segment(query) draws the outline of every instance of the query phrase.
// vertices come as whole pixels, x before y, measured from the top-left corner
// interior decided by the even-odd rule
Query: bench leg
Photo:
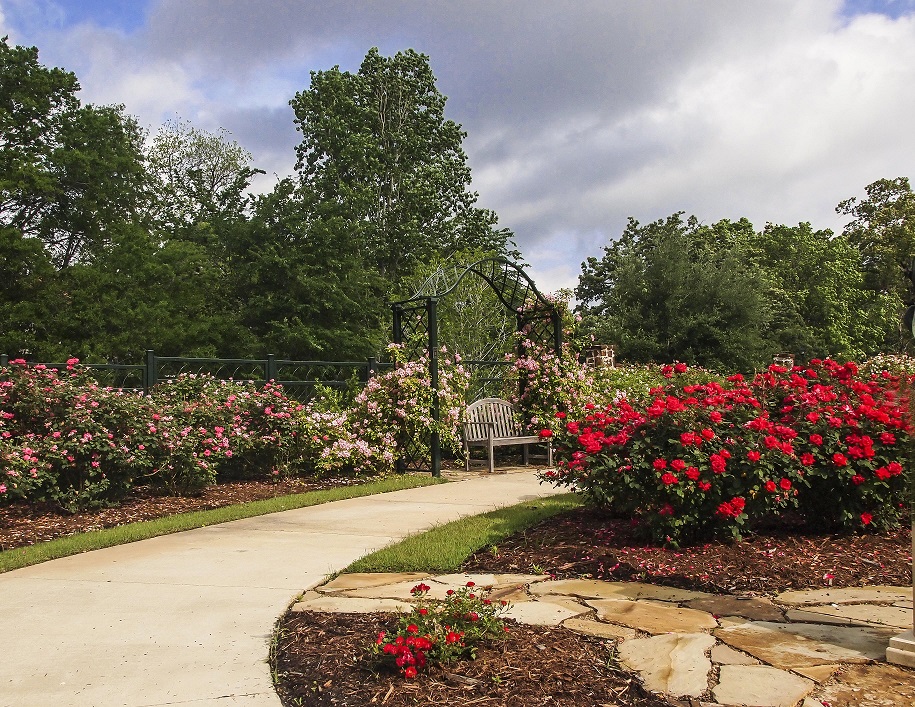
[[[465,471],[469,472],[470,462],[470,450],[469,445],[465,442],[464,446],[465,460]]]
[[[489,472],[490,474],[494,473],[494,446],[490,437],[488,445],[488,450]]]
[[[548,451],[548,466],[553,468],[553,454],[552,445],[550,440],[547,441]]]
[[[522,461],[525,466],[529,465],[529,444],[522,444]]]

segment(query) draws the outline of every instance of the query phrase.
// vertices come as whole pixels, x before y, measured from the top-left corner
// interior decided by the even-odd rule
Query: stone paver
[[[412,605],[395,599],[381,598],[362,598],[346,597],[338,595],[323,595],[319,594],[315,596],[308,596],[292,606],[292,611],[312,611],[326,613],[407,613],[413,609]]]
[[[811,624],[782,624],[767,622],[748,622],[719,629],[713,633],[722,641],[776,667],[787,669],[840,662],[859,663],[882,658],[893,630],[863,627],[857,628]]]
[[[335,593],[335,595],[357,598],[378,598],[399,599],[405,602],[413,597],[411,590],[420,582],[413,580],[409,581],[370,587],[357,588]],[[448,590],[452,588],[446,585],[436,583],[427,577],[424,582],[431,588],[426,597],[436,599],[444,599]]]
[[[646,689],[675,696],[698,697],[708,689],[708,674],[712,667],[706,653],[714,643],[714,638],[704,633],[672,633],[649,638],[625,640],[618,648],[619,660],[626,666],[641,673]]]
[[[352,573],[340,575],[316,589],[322,593],[330,593],[411,582],[415,584],[429,577],[429,573]]]
[[[844,626],[866,626],[866,623],[839,616],[833,616],[823,613],[817,613],[808,609],[788,609],[785,613],[785,617],[791,622],[824,624]],[[818,608],[818,605],[811,608]]]
[[[913,590],[912,586],[904,587],[875,585],[867,587],[835,588],[812,590],[804,590],[783,592],[774,598],[777,603],[789,605],[826,604],[836,603],[883,602],[911,601],[913,597]]]
[[[811,679],[818,683],[826,682],[841,668],[841,664],[828,664],[822,665],[795,668],[794,671],[803,676]]]
[[[503,616],[514,619],[521,623],[530,625],[557,626],[567,619],[574,617],[589,611],[588,607],[576,604],[572,606],[570,601],[568,605],[546,602],[525,602],[511,605]]]
[[[727,595],[697,599],[686,602],[686,606],[718,616],[739,616],[758,621],[783,621],[783,611],[768,599],[745,598]]]
[[[898,628],[910,628],[913,623],[912,610],[898,607],[866,604],[837,605],[827,605],[807,606],[806,614],[823,617],[832,617],[846,620],[850,623],[857,623],[874,624]]]
[[[756,707],[792,707],[807,696],[816,685],[813,681],[773,667],[760,665],[721,665],[719,683],[712,690],[713,697],[721,705],[752,705]]]
[[[605,599],[603,600],[587,600],[588,605],[596,609],[599,617],[603,620],[639,629],[654,634],[673,632],[690,633],[715,628],[719,625],[710,614],[692,609],[666,605],[653,602],[616,599]]]
[[[562,626],[575,632],[606,639],[630,639],[636,637],[636,631],[630,628],[593,620],[577,618],[571,618],[563,621]]]
[[[713,595],[706,593],[634,582],[609,582],[585,579],[570,579],[539,583],[530,588],[531,593],[536,595],[553,594],[571,595],[591,599],[651,599],[663,601],[678,602],[713,597]]]
[[[724,665],[753,665],[760,664],[758,660],[748,655],[723,644],[717,644],[711,650],[710,657],[713,663]]]

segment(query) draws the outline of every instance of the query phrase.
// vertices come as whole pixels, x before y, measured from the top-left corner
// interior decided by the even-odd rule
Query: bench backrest
[[[465,414],[464,432],[465,438],[471,441],[488,439],[489,422],[493,427],[493,437],[502,438],[520,436],[522,432],[520,424],[515,419],[513,406],[505,400],[494,398],[484,398],[469,405]]]

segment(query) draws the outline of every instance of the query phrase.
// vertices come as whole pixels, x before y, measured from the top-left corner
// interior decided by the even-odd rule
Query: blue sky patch
[[[896,19],[904,15],[915,13],[915,0],[845,0],[842,11],[843,16],[850,17],[865,14],[881,14]]]
[[[148,0],[54,0],[48,5],[55,6],[59,9],[58,18],[63,27],[67,27],[86,22],[102,27],[121,30],[129,33],[141,28],[144,24],[149,4]]]

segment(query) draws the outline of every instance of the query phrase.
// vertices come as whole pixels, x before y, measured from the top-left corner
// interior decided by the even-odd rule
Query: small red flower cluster
[[[457,590],[447,589],[445,601],[430,600],[425,597],[432,590],[428,584],[418,583],[410,592],[419,603],[413,611],[400,619],[398,629],[389,636],[386,632],[379,632],[372,647],[375,653],[393,662],[406,678],[412,678],[430,663],[447,663],[472,653],[479,642],[485,639],[495,639],[503,636],[507,629],[499,617],[509,606],[505,600],[495,603],[487,598],[488,589],[477,590],[472,580]]]

